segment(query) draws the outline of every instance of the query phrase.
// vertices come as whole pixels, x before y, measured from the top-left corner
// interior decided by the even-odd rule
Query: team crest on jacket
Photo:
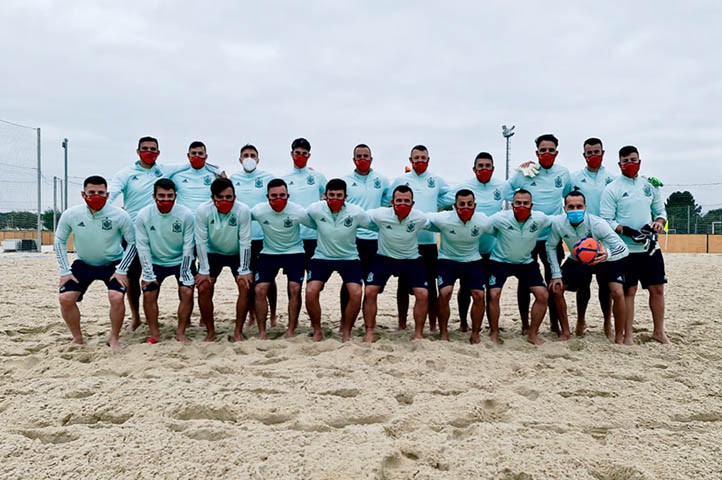
[[[307,184],[310,185],[314,185],[315,183],[315,178],[313,175],[309,175],[306,180]]]
[[[206,175],[204,178],[204,185],[208,186],[211,185],[212,181],[212,177],[210,175]]]
[[[538,229],[538,225],[536,221],[533,221],[530,227],[529,231],[533,233],[537,231]]]
[[[345,218],[343,225],[348,228],[350,228],[352,225],[353,224],[352,220],[353,219],[349,216]]]
[[[293,223],[291,219],[290,218],[286,218],[284,221],[284,227],[287,228],[291,228],[293,225]]]
[[[262,188],[263,186],[263,182],[262,178],[257,178],[255,181],[255,185],[254,183],[255,188]]]
[[[238,225],[238,221],[237,216],[236,214],[231,214],[229,218],[229,223],[228,221],[229,226],[233,226],[234,227]]]
[[[562,188],[562,180],[560,176],[557,176],[555,179],[555,187],[558,188]]]
[[[407,225],[407,229],[405,230],[410,233],[414,231],[415,227],[415,223],[413,222],[409,222]]]
[[[646,184],[645,184],[643,188],[645,196],[650,197],[652,196],[653,192],[652,193],[652,188],[650,185]]]
[[[427,181],[428,188],[435,188],[436,184],[434,179],[433,177],[429,177]]]
[[[102,222],[102,230],[111,230],[112,228],[112,222],[109,218],[105,218]]]
[[[471,236],[474,237],[475,237],[479,236],[480,232],[478,227],[476,226],[475,225],[471,231]]]
[[[494,200],[498,201],[501,200],[501,193],[497,188],[494,192],[493,196]]]
[[[172,229],[173,233],[181,233],[182,229],[182,227],[181,223],[177,220],[172,224]]]
[[[379,178],[375,178],[374,181],[373,185],[375,189],[380,189],[382,186]]]

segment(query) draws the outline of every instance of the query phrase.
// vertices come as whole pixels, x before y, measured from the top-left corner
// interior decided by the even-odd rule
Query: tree
[[[665,204],[665,208],[668,216],[668,227],[676,233],[695,233],[695,225],[697,225],[701,217],[702,207],[697,204],[692,194],[688,191],[681,192],[677,191],[672,193],[668,198]]]
[[[42,213],[41,221],[44,229],[51,231],[53,230],[53,209],[48,209]],[[60,216],[62,212],[56,210],[56,221],[59,221]]]

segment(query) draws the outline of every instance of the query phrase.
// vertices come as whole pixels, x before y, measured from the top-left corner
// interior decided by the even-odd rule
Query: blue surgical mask
[[[570,223],[575,225],[580,223],[584,220],[585,210],[573,210],[571,211],[567,211],[566,213],[567,217],[570,222]]]

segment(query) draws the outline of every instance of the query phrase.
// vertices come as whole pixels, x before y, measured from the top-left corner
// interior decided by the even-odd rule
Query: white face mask
[[[246,157],[242,159],[242,166],[245,171],[249,173],[254,171],[256,169],[257,165],[257,160],[251,157]]]

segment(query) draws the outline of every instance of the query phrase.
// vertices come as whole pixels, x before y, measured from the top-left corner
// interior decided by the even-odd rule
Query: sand
[[[595,304],[590,308],[588,336],[565,343],[554,342],[544,323],[544,346],[529,346],[519,335],[512,282],[504,291],[502,317],[504,345],[470,345],[454,324],[451,344],[434,339],[409,342],[410,332],[394,332],[394,297],[386,293],[380,307],[381,340],[370,346],[361,344],[359,329],[353,343],[341,344],[336,334],[320,344],[311,343],[307,316],[301,315],[301,334],[292,340],[251,340],[233,345],[224,338],[232,330],[233,288],[227,272],[221,279],[215,304],[222,341],[204,345],[200,327],[190,329],[192,343],[184,346],[172,340],[176,297],[168,280],[160,294],[164,341],[157,345],[141,344],[147,328],[122,336],[123,352],[113,355],[105,345],[109,326],[103,284],[94,284],[81,306],[87,346],[73,347],[57,306],[55,261],[52,255],[0,254],[1,293],[0,298],[0,478],[161,478],[444,479],[457,478],[530,479],[559,478],[590,479],[719,479],[722,471],[722,343],[719,338],[722,304],[718,290],[722,255],[668,255],[668,334],[674,345],[664,346],[648,341],[652,326],[644,295],[638,300],[637,346],[611,346],[601,332],[601,317]],[[339,282],[335,279],[323,295],[325,332],[329,334],[337,328],[336,297]]]

